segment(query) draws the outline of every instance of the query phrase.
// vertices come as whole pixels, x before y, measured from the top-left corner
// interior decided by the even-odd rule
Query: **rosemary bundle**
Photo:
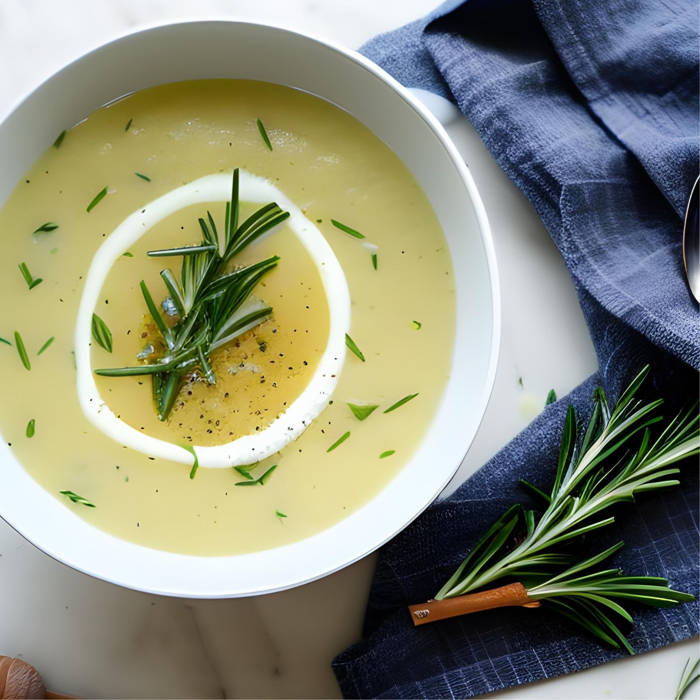
[[[611,410],[602,387],[596,390],[592,415],[581,436],[574,407],[568,408],[553,486],[548,493],[525,481],[520,482],[544,503],[541,515],[515,504],[492,525],[437,594],[434,601],[409,607],[415,625],[467,612],[511,605],[537,607],[542,603],[570,619],[606,643],[634,652],[618,625],[618,620],[633,621],[623,604],[636,603],[662,607],[692,600],[694,596],[670,589],[665,579],[651,576],[626,576],[618,569],[594,570],[623,546],[622,542],[588,559],[577,561],[571,546],[581,543],[583,537],[614,522],[609,508],[623,501],[634,501],[636,495],[677,485],[678,462],[700,451],[697,408],[674,417],[654,439],[651,427],[664,419],[657,412],[662,400],[643,402],[635,397],[649,370],[646,366],[635,378]],[[487,585],[510,580],[509,586],[483,591]],[[515,537],[522,532],[519,543],[513,544]]]
[[[241,268],[229,270],[232,259],[250,244],[290,215],[273,202],[260,208],[239,225],[239,170],[233,172],[231,200],[226,204],[224,230],[220,235],[211,213],[198,220],[203,236],[201,244],[147,252],[150,257],[182,257],[182,263],[179,281],[168,267],[159,272],[169,295],[162,306],[171,310],[176,323],[170,326],[159,311],[146,284],[141,280],[140,288],[150,315],[158,331],[164,351],[155,361],[129,367],[98,369],[96,374],[113,377],[151,374],[153,393],[159,418],[164,421],[171,411],[178,393],[187,376],[198,369],[210,384],[216,382],[211,363],[211,353],[256,326],[269,317],[273,310],[261,301],[249,299],[252,291],[263,276],[277,265],[279,258],[275,256]]]

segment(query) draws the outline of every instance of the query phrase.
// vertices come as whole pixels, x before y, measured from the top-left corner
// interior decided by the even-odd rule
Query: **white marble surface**
[[[81,575],[47,558],[0,521],[0,654],[23,657],[39,667],[50,687],[86,697],[336,697],[340,694],[329,665],[331,657],[358,638],[374,560],[371,556],[326,579],[296,589],[259,598],[215,601],[175,600],[128,591]],[[503,309],[503,342],[495,388],[481,429],[453,484],[457,484],[524,427],[551,387],[561,396],[595,369],[595,357],[569,277],[550,239],[524,198],[499,170],[467,123],[461,120],[448,128],[474,174],[492,223],[502,283]],[[323,35],[355,48],[371,36],[425,14],[438,0],[260,0],[256,3],[227,0],[0,0],[0,113],[5,113],[21,95],[72,57],[122,32],[143,25],[191,17],[223,17],[260,19]],[[509,691],[501,695],[529,698],[672,698],[685,658],[699,653],[696,640],[563,678]],[[700,684],[688,695],[700,698]]]

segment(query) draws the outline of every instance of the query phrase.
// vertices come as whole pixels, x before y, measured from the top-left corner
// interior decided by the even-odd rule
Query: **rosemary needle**
[[[8,340],[4,338],[0,337],[0,343],[3,343],[11,346],[11,342]]]
[[[41,233],[45,233],[53,231],[59,228],[58,224],[51,222],[46,222],[40,226],[33,231],[33,234]]]
[[[31,364],[22,338],[19,332],[15,330],[14,335],[16,348],[23,365],[27,370],[31,370]]]
[[[53,342],[55,338],[56,337],[52,336],[46,340],[37,353],[37,356],[41,355]]]
[[[359,348],[353,339],[346,332],[345,337],[345,343],[348,348],[354,354],[363,362],[365,362],[365,356]]]
[[[384,411],[385,414],[393,411],[397,409],[413,399],[418,396],[418,392],[413,394],[410,394],[404,397],[393,404]]]
[[[257,122],[257,126],[262,139],[269,150],[272,152],[273,148],[265,128],[261,120],[258,117]]]
[[[329,453],[334,450],[345,441],[349,438],[351,434],[350,431],[347,431],[330,446],[325,452]]]
[[[148,176],[144,174],[137,171],[134,174],[138,177],[148,182],[151,182],[151,178]]]
[[[378,257],[376,253],[373,253],[371,256],[372,265],[374,270],[378,270]]]
[[[197,472],[199,467],[198,457],[193,447],[185,444],[179,445],[193,456],[193,464],[190,471],[189,476],[191,480],[195,478]]]
[[[133,122],[133,118],[130,118],[127,122],[124,130],[125,132],[129,131],[130,128]]]
[[[32,418],[27,424],[25,433],[27,438],[31,438],[34,436],[35,432],[35,419]]]
[[[332,225],[344,232],[358,239],[364,239],[366,236],[355,229],[348,226],[334,219],[330,219]]]
[[[58,493],[69,498],[73,503],[77,503],[91,508],[96,508],[95,504],[91,502],[85,498],[69,490],[63,490]]]
[[[93,313],[92,320],[92,336],[99,345],[108,352],[111,353],[113,348],[113,340],[111,331],[103,320],[97,314]]]
[[[393,455],[397,451],[393,450],[389,450],[382,452],[379,456],[380,459],[383,459]]]
[[[29,290],[31,290],[41,283],[44,280],[41,278],[35,278],[34,279],[27,266],[26,263],[23,262],[18,265],[18,267],[24,279],[28,286]]]
[[[244,475],[240,468],[235,468],[246,477],[247,481],[237,482],[233,485],[238,486],[243,486],[264,485],[267,480],[272,473],[277,467],[276,464],[268,468],[261,476],[256,479],[252,479],[250,473],[246,471]]]
[[[277,517],[282,518],[287,518],[288,516],[284,513],[278,510],[276,510],[276,513]]]
[[[97,193],[88,205],[86,209],[88,213],[92,211],[97,204],[105,197],[108,191],[108,187],[106,186]]]
[[[67,132],[64,129],[58,136],[55,140],[53,144],[54,148],[59,149],[62,144]]]

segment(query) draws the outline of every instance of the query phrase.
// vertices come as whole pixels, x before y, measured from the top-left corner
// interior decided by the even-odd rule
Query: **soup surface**
[[[286,544],[326,529],[371,499],[407,462],[431,423],[450,371],[455,319],[454,282],[447,244],[427,198],[399,159],[355,118],[317,97],[280,86],[249,81],[213,80],[172,84],[141,91],[99,110],[68,131],[22,179],[0,211],[3,250],[0,281],[0,365],[4,400],[0,402],[0,433],[33,478],[87,521],[117,536],[152,548],[202,555],[245,553]],[[200,468],[191,480],[189,466],[151,457],[109,439],[86,418],[78,403],[73,351],[76,317],[86,275],[95,251],[126,217],[171,190],[205,175],[232,171],[236,166],[265,178],[287,195],[323,233],[344,269],[352,300],[351,334],[366,361],[349,351],[330,404],[298,439],[248,471],[255,478],[277,464],[263,484],[243,489],[247,477],[235,469]],[[167,421],[156,418],[149,377],[97,377],[100,394],[121,419],[147,434],[178,444],[217,445],[265,428],[307,385],[327,342],[330,310],[314,261],[284,223],[235,258],[237,266],[279,254],[280,262],[259,284],[254,293],[273,308],[273,316],[212,356],[217,383],[209,386],[197,375],[185,384]],[[96,310],[113,335],[112,354],[92,343],[93,368],[133,365],[153,338],[152,322],[138,287],[143,278],[159,303],[166,295],[158,273],[166,266],[178,273],[181,260],[146,257],[146,250],[194,244],[202,240],[197,219],[209,210],[223,226],[223,203],[186,206],[149,230],[108,272]],[[347,404],[379,406],[361,421]],[[332,225],[331,218],[364,234],[362,240]],[[96,507],[72,501],[60,491],[75,493]],[[108,191],[88,213],[87,206],[105,186]],[[20,355],[16,331],[26,349],[27,371]],[[403,397],[418,395],[388,413],[383,412]],[[263,141],[257,120],[264,124],[272,150]],[[329,448],[349,431],[349,436],[330,452]],[[254,207],[242,202],[244,214]]]

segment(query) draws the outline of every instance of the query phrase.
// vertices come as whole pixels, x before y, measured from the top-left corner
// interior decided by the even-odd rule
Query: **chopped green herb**
[[[127,132],[130,128],[133,122],[133,118],[130,118],[127,122],[125,126],[125,132]]]
[[[4,338],[0,337],[0,342],[11,346],[12,344],[10,341]]]
[[[53,145],[57,150],[61,145],[66,135],[66,130],[63,130],[54,141]]]
[[[53,254],[57,253],[59,249],[57,247],[50,249],[50,253]]]
[[[287,518],[288,516],[284,513],[278,510],[274,511],[276,512],[277,517],[282,518]]]
[[[33,231],[33,234],[49,232],[53,231],[59,228],[58,224],[51,222],[46,222]]]
[[[372,253],[371,258],[373,268],[376,270],[378,269],[378,257],[376,253]]]
[[[43,280],[42,278],[33,278],[25,262],[23,262],[18,265],[18,267],[21,273],[30,290],[40,284]]]
[[[19,332],[15,330],[14,335],[16,348],[23,365],[27,370],[31,370],[31,364],[29,360],[27,352],[22,338]]]
[[[257,126],[260,134],[267,148],[271,151],[273,150],[271,143],[265,128],[261,120],[258,117],[257,122]]]
[[[557,401],[557,397],[556,393],[554,389],[550,389],[550,390],[547,395],[545,403],[545,407]]]
[[[87,507],[93,508],[97,507],[93,503],[81,496],[69,490],[63,490],[58,493],[67,497],[74,503],[78,503],[83,505]]]
[[[339,438],[327,449],[327,453],[331,452],[349,438],[351,434],[349,430]]]
[[[125,257],[134,258],[133,253],[127,251],[123,253],[122,256]]]
[[[366,419],[372,412],[378,408],[378,405],[359,405],[348,403],[347,405],[358,420],[362,421]]]
[[[189,479],[194,479],[198,470],[199,466],[198,457],[193,447],[189,445],[185,444],[181,444],[180,446],[187,451],[192,455],[194,460],[189,475]]]
[[[397,451],[393,450],[389,450],[382,452],[379,456],[380,459],[383,459],[393,455]]]
[[[31,438],[34,436],[35,432],[35,419],[31,419],[27,424],[25,433],[27,438]]]
[[[52,336],[50,338],[46,340],[37,353],[37,356],[41,355],[53,342],[55,338],[56,337]]]
[[[151,178],[144,174],[139,172],[135,172],[134,174],[138,177],[148,182],[151,182]]]
[[[337,228],[343,231],[356,238],[360,239],[364,239],[365,235],[354,229],[334,219],[330,219],[331,223]]]
[[[348,348],[352,352],[363,362],[365,362],[365,357],[357,345],[351,337],[346,333],[345,336],[345,343]]]
[[[106,324],[97,314],[93,313],[92,320],[92,335],[96,342],[109,353],[111,353],[113,348],[112,337],[112,333]]]
[[[244,466],[236,466],[233,468],[245,478],[252,481],[254,480],[254,478],[251,474],[249,470]]]
[[[277,468],[276,463],[266,470],[261,476],[256,479],[240,482],[236,482],[234,486],[242,486],[263,485],[269,477],[272,472]],[[250,476],[249,472],[246,478],[248,479]],[[237,467],[236,469],[241,473],[242,473]]]
[[[422,327],[422,323],[418,321],[414,320],[413,319],[412,324],[413,328],[416,330],[420,330]]]
[[[108,191],[108,186],[104,186],[95,196],[88,205],[86,209],[88,213],[105,197]]]
[[[523,379],[522,376],[519,376],[518,379],[518,383],[521,388],[524,387]]]
[[[397,409],[413,399],[419,394],[415,393],[406,396],[401,399],[392,405],[384,411],[385,414],[393,411]]]

